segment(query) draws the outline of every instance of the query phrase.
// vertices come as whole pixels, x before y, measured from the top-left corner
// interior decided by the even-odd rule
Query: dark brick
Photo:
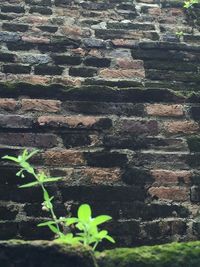
[[[103,141],[103,143],[106,148],[119,148],[123,149],[127,148],[136,150],[139,149],[144,149],[148,147],[148,144],[146,139],[144,136],[140,135],[139,136],[129,135],[123,134],[125,135],[108,135],[104,136]]]
[[[57,26],[45,25],[43,26],[38,26],[37,28],[44,32],[55,33],[58,29],[58,27]]]
[[[9,23],[3,23],[2,26],[3,29],[7,31],[17,32],[17,31],[21,32],[25,32],[29,29],[29,25],[25,24],[21,24]]]
[[[109,67],[111,63],[111,60],[106,58],[99,58],[93,57],[89,57],[84,60],[84,64],[87,66],[100,67],[98,68],[105,67]]]
[[[4,53],[0,53],[0,61],[5,62],[14,62],[15,60],[15,55],[14,54]]]
[[[78,40],[74,40],[64,36],[53,36],[55,37],[51,37],[51,44],[54,45],[63,45],[67,47],[69,47],[78,48],[80,44],[80,41]]]
[[[50,134],[43,133],[45,134],[35,133],[0,133],[0,144],[4,145],[17,146],[23,146],[43,148],[50,148],[55,147],[58,145],[58,141],[57,140],[56,135],[49,133]]]
[[[10,12],[15,13],[24,13],[25,11],[24,7],[20,6],[9,5],[5,6],[7,5],[3,6],[1,6],[1,12],[8,13]]]
[[[66,46],[61,44],[51,44],[53,45],[49,44],[51,45],[47,44],[38,44],[38,46],[37,46],[39,51],[44,52],[57,52],[61,53],[62,52],[66,52]]]
[[[143,116],[144,112],[144,108],[143,104],[139,104],[125,103],[127,104],[121,103],[116,103],[108,102],[110,103],[102,102],[97,102],[77,101],[67,101],[63,103],[63,106],[66,111],[70,111],[85,114],[112,114],[128,116]]]
[[[111,186],[89,186],[91,187],[85,186],[77,186],[73,187],[63,187],[61,188],[62,196],[64,201],[72,200],[76,201],[80,201],[83,203],[89,201],[93,201],[97,202],[102,201],[129,201],[140,200],[144,200],[146,194],[144,190],[140,187],[136,187],[132,186],[131,187],[125,186],[122,187],[118,186],[115,187]]]
[[[200,121],[200,107],[191,107],[190,111],[191,115],[194,120]]]
[[[80,65],[82,61],[82,58],[79,56],[74,56],[58,55],[53,55],[50,57],[52,57],[55,63],[55,64],[62,65]]]
[[[18,224],[15,222],[0,222],[0,239],[2,240],[6,240],[13,239],[17,237],[18,229]]]
[[[191,152],[200,152],[200,136],[198,135],[196,136],[189,136],[187,139],[187,143],[189,148]]]
[[[3,65],[3,72],[7,73],[20,74],[29,74],[31,70],[31,67],[27,65],[21,65],[14,64],[10,65]]]
[[[52,6],[51,0],[25,0],[25,3],[28,4],[32,5],[45,6]]]
[[[17,33],[4,32],[0,32],[0,41],[4,42],[13,43],[20,41],[21,38],[19,34]]]
[[[81,77],[92,77],[96,75],[97,73],[97,69],[95,68],[90,68],[78,67],[80,68],[71,67],[69,70],[69,74],[70,76]]]
[[[55,5],[58,6],[67,6],[72,4],[72,0],[55,0]]]
[[[61,136],[65,147],[67,148],[76,147],[86,146],[91,144],[91,139],[88,134],[82,133],[65,133],[67,134],[62,134]]]
[[[0,206],[0,216],[1,220],[14,220],[18,212],[16,208],[12,205],[9,205],[5,206]]]
[[[52,15],[53,12],[52,11],[50,8],[45,7],[33,6],[35,7],[31,7],[29,11],[29,13],[38,13],[42,15]]]
[[[127,155],[118,153],[116,152],[84,152],[85,159],[87,160],[87,164],[90,166],[99,167],[107,167],[124,166],[127,162]]]
[[[196,203],[200,202],[200,187],[198,186],[192,186],[190,192],[190,198],[192,202]]]
[[[50,231],[49,231],[48,227],[37,227],[37,223],[38,224],[42,221],[40,220],[36,220],[32,219],[31,221],[21,221],[19,225],[19,232],[22,237],[26,240],[35,240],[39,239],[46,240],[52,239],[54,236],[54,234]]]
[[[108,22],[107,26],[109,30],[110,29],[120,29],[135,30],[140,31],[138,30],[145,31],[155,30],[155,26],[153,24],[141,23],[128,23],[112,22]]]
[[[33,123],[33,118],[24,116],[16,115],[0,115],[0,128],[16,128],[14,129],[28,128],[32,127]]]
[[[122,176],[122,180],[127,184],[132,185],[142,185],[151,184],[154,180],[151,175],[149,171],[149,170],[141,168],[136,168],[132,167],[134,168],[127,168],[124,172]]]
[[[35,49],[36,47],[36,45],[32,43],[27,43],[22,41],[18,41],[15,43],[7,43],[7,46],[8,50],[13,51],[28,51],[32,49]]]
[[[57,66],[41,65],[37,66],[35,66],[35,74],[38,75],[61,75],[64,69],[64,68]]]

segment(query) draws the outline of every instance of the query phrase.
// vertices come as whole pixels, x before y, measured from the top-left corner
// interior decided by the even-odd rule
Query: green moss
[[[104,252],[96,255],[99,263],[99,267],[200,267],[200,242],[190,242],[188,243],[174,243],[163,245],[152,246],[148,246],[136,248],[126,248],[116,249]]]
[[[187,143],[189,148],[191,152],[200,152],[200,135],[195,135],[193,136],[189,136],[187,139]]]

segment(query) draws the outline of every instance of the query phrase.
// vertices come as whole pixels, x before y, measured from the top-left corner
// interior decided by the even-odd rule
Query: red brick
[[[184,187],[165,187],[161,186],[163,187],[150,187],[148,191],[151,196],[151,197],[161,199],[171,200],[176,201],[185,201],[189,200],[189,189]]]
[[[176,121],[164,122],[164,127],[166,131],[166,132],[174,134],[183,133],[188,134],[195,133],[199,131],[199,127],[198,123],[197,123],[193,121],[189,121],[185,120],[186,121]]]
[[[75,165],[83,165],[85,162],[82,152],[74,150],[67,150],[63,149],[61,150],[52,150],[46,151],[43,155],[45,164],[52,166],[58,166]]]
[[[121,175],[120,174],[120,169],[118,168],[87,168],[82,171],[83,176],[84,175],[85,177],[85,175],[89,177],[92,184],[103,185],[103,184],[110,185],[120,182]]]
[[[26,36],[22,36],[22,41],[33,43],[42,43],[46,44],[50,43],[50,39],[45,37],[40,37]]]
[[[92,116],[58,116],[42,116],[38,118],[38,122],[40,126],[44,126],[47,125],[56,127],[63,126],[61,127],[78,128],[103,128],[108,126],[110,126],[106,123],[110,121],[109,119],[105,118],[96,117]],[[105,121],[105,125],[103,125],[104,123]]]
[[[53,100],[34,99],[33,99],[23,99],[21,103],[22,106],[21,107],[23,111],[35,111],[50,112],[54,113],[60,111],[61,109],[61,101]]]
[[[178,104],[173,105],[155,104],[150,104],[146,106],[146,110],[148,115],[159,116],[182,116],[184,114],[183,111],[183,106]]]
[[[11,111],[14,111],[16,109],[17,105],[17,101],[13,99],[9,98],[0,98],[0,109]]]
[[[154,179],[155,179],[154,186],[169,185],[175,185],[190,184],[192,175],[193,174],[189,171],[184,171],[186,170],[180,171],[176,171],[164,170],[160,169],[158,170],[151,170],[151,174]]]
[[[116,64],[119,68],[128,69],[144,69],[143,62],[142,60],[135,60],[128,58],[117,58],[116,60]]]
[[[16,79],[15,77],[15,80],[18,80],[26,82],[33,84],[41,84],[45,85],[50,83],[51,79],[50,77],[46,77],[38,75],[34,76],[35,75],[21,75]]]
[[[99,75],[103,78],[117,79],[136,78],[143,78],[145,77],[145,73],[143,69],[136,70],[128,69],[102,69],[104,70],[100,70]]]

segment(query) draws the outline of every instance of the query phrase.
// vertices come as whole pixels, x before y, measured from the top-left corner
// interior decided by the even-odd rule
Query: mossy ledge
[[[119,248],[105,251],[100,253],[98,252],[94,255],[92,251],[81,246],[71,247],[72,246],[61,245],[54,242],[44,241],[32,241],[11,240],[7,241],[0,241],[0,266],[5,267],[17,266],[18,267],[33,267],[38,266],[42,267],[45,266],[52,267],[200,267],[200,241],[196,241],[185,243],[175,243],[152,246],[147,246],[135,248]]]
[[[151,246],[147,246],[136,248],[120,248],[108,251],[105,251],[101,253],[97,254],[97,261],[99,267],[200,267],[200,242],[195,240],[194,242],[182,243],[174,243],[162,245]]]

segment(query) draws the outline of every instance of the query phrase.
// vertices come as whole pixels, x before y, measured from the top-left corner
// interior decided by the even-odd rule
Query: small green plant
[[[179,38],[183,37],[184,33],[183,31],[177,31],[176,34],[177,37]]]
[[[41,187],[43,194],[43,198],[42,209],[47,211],[51,216],[51,220],[38,224],[38,227],[48,227],[56,236],[56,241],[60,243],[71,244],[69,245],[81,244],[92,247],[94,251],[97,246],[101,241],[105,239],[113,243],[115,243],[114,239],[110,236],[106,230],[99,230],[99,225],[108,221],[112,219],[110,216],[104,215],[97,216],[96,218],[92,218],[92,212],[90,206],[87,204],[82,204],[79,208],[77,217],[65,217],[57,218],[54,209],[53,202],[54,196],[50,196],[45,186],[47,182],[48,183],[59,181],[62,177],[49,177],[42,171],[36,171],[28,161],[30,158],[39,152],[38,150],[35,150],[30,153],[25,149],[22,154],[17,157],[9,156],[4,156],[3,159],[12,161],[16,163],[21,169],[15,174],[21,178],[25,178],[25,171],[33,176],[35,180],[31,182],[21,185],[20,188],[25,188],[37,186]],[[65,234],[62,228],[63,224],[69,227],[73,226],[78,232],[74,233],[69,233]]]
[[[194,4],[198,4],[200,1],[200,0],[188,0],[184,2],[184,7],[187,9],[191,8]]]

